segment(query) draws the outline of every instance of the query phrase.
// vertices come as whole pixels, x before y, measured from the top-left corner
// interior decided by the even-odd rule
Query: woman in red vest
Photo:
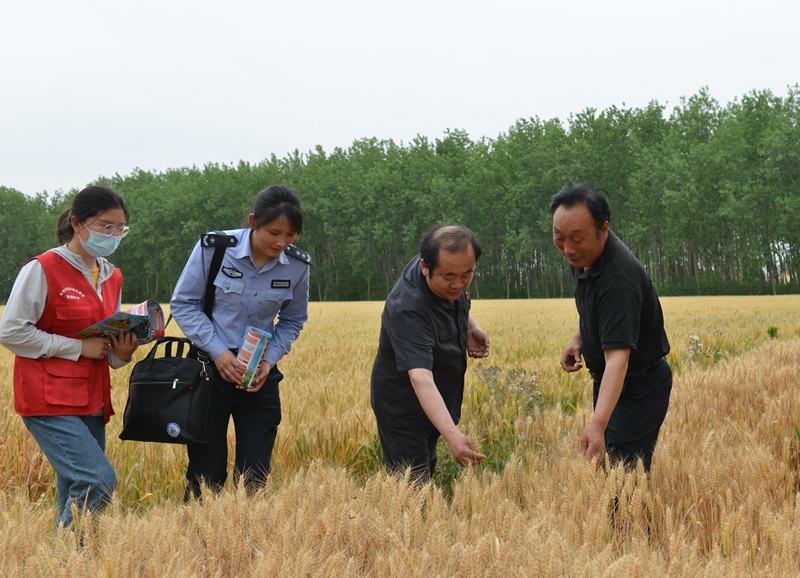
[[[15,409],[55,470],[57,491],[57,523],[66,527],[72,523],[72,506],[98,511],[107,504],[116,485],[116,475],[105,454],[105,425],[114,412],[111,404],[109,366],[117,368],[129,362],[138,344],[134,333],[123,333],[119,339],[98,337],[76,338],[77,332],[113,314],[120,308],[122,277],[121,272],[105,259],[128,233],[129,212],[122,195],[106,187],[92,186],[79,192],[58,219],[56,235],[61,245],[28,261],[18,274],[0,323],[0,342],[15,354],[14,379],[14,399]]]

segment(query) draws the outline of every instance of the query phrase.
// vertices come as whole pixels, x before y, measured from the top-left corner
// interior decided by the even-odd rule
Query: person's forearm
[[[581,340],[580,325],[578,325],[572,339],[572,342],[580,344]]]
[[[473,316],[471,312],[470,312],[468,316],[468,320],[467,329],[468,331],[476,328],[480,328],[477,322]]]
[[[425,369],[415,369],[409,371],[412,385],[419,401],[427,417],[449,444],[452,440],[452,436],[459,432],[434,382],[432,373]]]
[[[591,422],[605,430],[618,401],[622,390],[628,366],[629,350],[614,350],[615,352],[606,355],[606,365],[602,378],[596,406]]]

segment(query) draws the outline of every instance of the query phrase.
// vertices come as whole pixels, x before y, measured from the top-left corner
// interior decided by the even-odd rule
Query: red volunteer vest
[[[96,360],[81,357],[76,361],[56,357],[34,359],[16,356],[14,368],[14,399],[16,412],[23,416],[90,415],[104,408],[104,421],[106,424],[114,413],[111,402],[108,359]],[[57,253],[48,252],[35,257],[41,264],[47,280],[48,292],[46,305],[36,327],[49,333],[75,338],[77,332],[115,313],[122,285],[122,274],[116,268],[109,279],[102,283],[102,302],[95,290],[82,274]]]

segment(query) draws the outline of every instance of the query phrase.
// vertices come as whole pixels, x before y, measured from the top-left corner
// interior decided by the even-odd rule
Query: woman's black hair
[[[281,216],[285,216],[289,221],[298,235],[302,232],[305,216],[300,199],[292,189],[283,185],[272,185],[260,192],[256,198],[251,212],[254,216],[253,228],[257,229],[273,221]]]
[[[74,234],[71,222],[71,217],[76,217],[80,222],[84,222],[108,210],[119,209],[123,210],[126,224],[129,219],[129,211],[122,195],[109,187],[96,185],[87,187],[76,194],[70,207],[66,208],[59,217],[56,226],[56,238],[61,245],[72,241]]]
[[[610,221],[611,213],[609,204],[605,197],[599,193],[602,191],[608,193],[605,189],[599,187],[591,190],[580,184],[574,184],[566,187],[551,198],[550,211],[551,217],[559,206],[564,206],[570,208],[578,204],[585,204],[595,222],[598,233],[606,222]]]
[[[423,236],[420,242],[419,254],[431,273],[438,266],[440,249],[455,253],[467,251],[468,247],[472,245],[477,263],[482,253],[482,246],[470,229],[461,226],[433,225]]]

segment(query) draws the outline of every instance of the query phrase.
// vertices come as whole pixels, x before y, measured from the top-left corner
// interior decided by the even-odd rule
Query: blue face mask
[[[83,241],[79,234],[79,240],[84,249],[89,254],[94,257],[106,257],[112,254],[119,245],[122,238],[121,236],[107,235],[90,230],[84,225],[90,233],[88,241]]]

